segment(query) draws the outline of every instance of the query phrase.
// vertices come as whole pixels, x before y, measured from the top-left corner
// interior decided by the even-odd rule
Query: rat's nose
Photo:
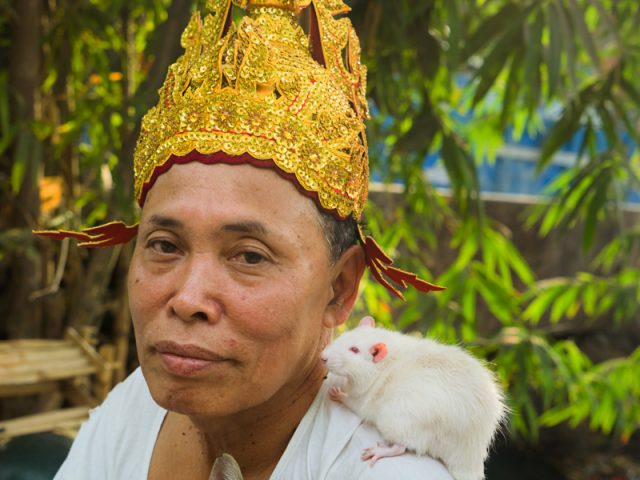
[[[320,355],[320,358],[322,362],[326,364],[327,360],[327,357],[324,353]]]

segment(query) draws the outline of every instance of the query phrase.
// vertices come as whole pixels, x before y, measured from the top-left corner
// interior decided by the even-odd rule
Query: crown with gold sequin
[[[348,18],[334,18],[350,9],[340,0],[208,0],[204,19],[195,11],[181,38],[185,53],[170,67],[165,81],[159,92],[159,101],[143,118],[140,136],[134,154],[135,196],[141,206],[156,178],[175,164],[189,161],[239,163],[273,167],[315,200],[320,207],[342,219],[353,217],[356,221],[361,218],[368,191],[368,156],[364,122],[368,115],[366,92],[366,68],[360,62],[359,41]],[[417,278],[415,274],[391,267],[391,261],[370,236],[366,237],[359,231],[368,266],[374,277],[397,295],[409,284],[424,292],[443,288]],[[80,245],[91,247],[124,243],[137,234],[137,226],[112,223],[78,232],[38,232],[55,238],[72,237],[81,241]],[[232,20],[233,5],[249,12],[237,25]],[[308,33],[298,24],[302,16],[308,24]]]
[[[337,212],[338,216],[360,218],[367,197],[368,181],[368,160],[364,121],[368,114],[365,92],[365,67],[360,64],[360,44],[347,18],[336,20],[333,15],[348,9],[341,1],[284,0],[280,1],[233,0],[234,4],[249,10],[236,27],[230,20],[231,4],[229,0],[208,1],[209,12],[202,21],[199,13],[195,12],[182,36],[182,44],[186,51],[169,69],[158,104],[145,115],[134,157],[135,195],[142,204],[159,168],[173,156],[183,157],[193,151],[206,155],[222,152],[232,156],[247,154],[258,160],[270,160],[281,170],[294,176],[298,184],[314,195],[325,210]],[[297,16],[304,7],[311,7],[311,35],[307,35],[298,24]]]

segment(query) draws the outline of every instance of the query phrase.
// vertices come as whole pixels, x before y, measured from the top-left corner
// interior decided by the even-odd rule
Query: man
[[[366,264],[376,279],[397,293],[408,283],[424,291],[440,288],[394,268],[370,237],[364,238],[357,224],[366,200],[368,173],[364,120],[367,114],[364,79],[356,37],[347,20],[333,17],[347,8],[337,0],[233,0],[250,13],[236,26],[232,23],[230,0],[208,1],[210,12],[203,21],[195,14],[181,39],[186,52],[169,70],[158,105],[145,116],[134,162],[136,195],[143,209],[139,227],[113,223],[73,235],[87,246],[109,246],[138,236],[129,274],[129,297],[141,368],[115,389],[82,429],[57,478],[208,479],[214,459],[227,452],[237,460],[245,479],[381,479],[400,474],[404,478],[451,479],[442,465],[431,458],[409,455],[381,460],[372,468],[360,459],[361,451],[385,439],[343,406],[328,399],[319,354],[331,339],[332,331],[349,317]],[[306,13],[309,19],[309,35],[297,25],[297,16]]]
[[[273,172],[246,165],[235,166],[194,163],[176,166],[159,178],[150,193],[144,207],[129,279],[130,301],[142,371],[154,400],[169,411],[160,430],[149,477],[166,478],[206,478],[216,456],[229,451],[244,468],[245,477],[272,472],[296,428],[321,387],[325,373],[318,356],[329,340],[333,327],[345,321],[356,298],[358,284],[365,265],[361,247],[353,246],[336,261],[332,263],[314,203]]]

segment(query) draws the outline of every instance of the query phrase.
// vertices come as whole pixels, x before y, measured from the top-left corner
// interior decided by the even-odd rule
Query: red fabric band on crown
[[[221,163],[230,165],[249,164],[258,168],[270,168],[286,180],[291,182],[298,190],[303,195],[312,199],[320,210],[330,214],[339,220],[344,220],[345,218],[339,215],[336,210],[327,210],[320,203],[317,192],[311,191],[304,189],[296,179],[295,174],[286,172],[277,167],[273,161],[269,159],[263,160],[258,159],[247,153],[239,155],[230,155],[220,151],[210,154],[203,154],[195,150],[183,156],[177,156],[173,155],[163,164],[155,168],[150,178],[143,186],[138,203],[142,207],[146,199],[147,194],[159,176],[167,171],[175,164],[184,164],[196,161],[205,164],[214,164]]]

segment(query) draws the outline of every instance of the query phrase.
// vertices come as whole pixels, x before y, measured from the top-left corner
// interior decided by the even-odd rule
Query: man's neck
[[[193,425],[199,434],[203,451],[211,462],[223,453],[230,453],[242,468],[245,480],[263,478],[268,478],[284,452],[294,432],[315,398],[321,386],[325,373],[324,369],[318,364],[301,383],[290,388],[285,388],[266,403],[246,411],[224,418],[184,418]]]

